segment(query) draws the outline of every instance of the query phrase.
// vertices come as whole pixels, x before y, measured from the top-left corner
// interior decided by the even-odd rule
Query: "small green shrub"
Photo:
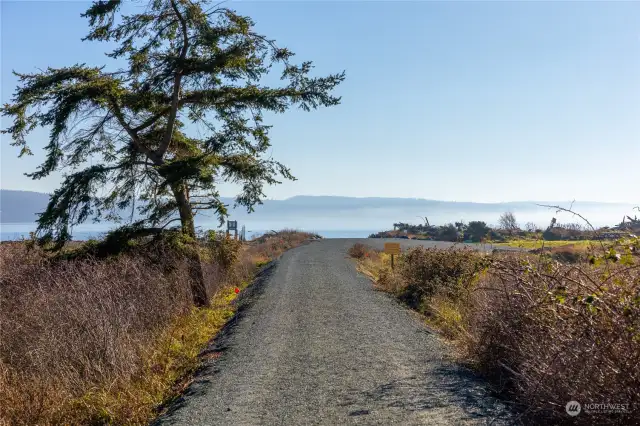
[[[227,236],[226,234],[213,231],[209,231],[207,238],[207,246],[211,253],[214,263],[218,264],[225,271],[229,271],[238,260],[242,243]]]

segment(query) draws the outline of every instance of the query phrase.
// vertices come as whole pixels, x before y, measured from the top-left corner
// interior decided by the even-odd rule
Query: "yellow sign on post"
[[[391,266],[393,270],[394,268],[394,255],[399,255],[401,252],[400,243],[385,243],[384,246],[384,252],[391,255]]]
[[[397,255],[401,253],[400,243],[385,243],[384,246],[384,252],[388,254]]]

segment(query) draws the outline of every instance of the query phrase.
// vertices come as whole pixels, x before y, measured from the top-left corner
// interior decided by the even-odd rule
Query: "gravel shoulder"
[[[287,252],[264,273],[241,300],[239,314],[214,343],[210,351],[221,355],[207,362],[185,393],[155,425],[330,425],[334,424],[401,425],[427,424],[438,425],[507,424],[504,406],[490,396],[485,385],[470,372],[449,360],[447,347],[410,312],[384,293],[374,291],[369,280],[358,274],[345,252],[357,241],[383,245],[384,240],[329,239],[315,241]]]

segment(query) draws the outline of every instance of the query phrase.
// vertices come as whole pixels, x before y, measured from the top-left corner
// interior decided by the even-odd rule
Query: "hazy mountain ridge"
[[[554,211],[537,206],[536,204],[560,205],[568,208],[571,203],[521,201],[497,203],[481,203],[448,201],[408,198],[317,196],[301,195],[282,200],[265,200],[263,204],[255,207],[255,212],[249,215],[244,208],[231,209],[231,218],[242,220],[285,220],[301,218],[318,218],[353,219],[363,214],[365,217],[382,216],[398,221],[409,220],[415,222],[422,221],[416,216],[428,216],[432,222],[453,221],[460,220],[461,215],[467,220],[473,220],[473,215],[478,215],[480,220],[497,220],[497,214],[504,211],[527,212],[547,211],[550,219]],[[46,207],[49,195],[44,193],[12,190],[0,190],[0,223],[27,223],[36,221],[38,212],[42,212]],[[629,213],[634,205],[618,203],[576,202],[573,207],[578,211],[620,210],[619,218]],[[233,198],[223,197],[224,202],[233,205]],[[495,216],[495,219],[482,219]]]
[[[33,222],[37,219],[37,213],[45,210],[50,194],[28,191],[0,190],[0,223]]]

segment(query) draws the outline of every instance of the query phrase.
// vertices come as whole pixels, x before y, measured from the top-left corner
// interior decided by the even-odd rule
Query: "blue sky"
[[[272,117],[273,157],[290,166],[299,180],[268,189],[267,196],[280,199],[298,195],[380,196],[487,202],[526,200],[638,202],[637,187],[640,177],[640,2],[307,2],[241,1],[226,4],[257,21],[257,29],[297,53],[298,60],[314,60],[318,75],[345,70],[348,78],[337,90],[344,100],[340,106],[308,113],[297,111]],[[17,83],[10,70],[25,72],[82,62],[104,64],[104,44],[80,41],[88,26],[79,15],[90,4],[86,2],[0,1],[2,18],[2,103],[9,101]],[[1,146],[1,188],[52,191],[59,182],[59,175],[35,182],[21,175],[34,169],[43,158],[39,149],[46,144],[46,131],[39,131],[30,139],[36,156],[17,161],[17,151],[3,135]],[[224,186],[223,195],[235,195],[235,187]]]

